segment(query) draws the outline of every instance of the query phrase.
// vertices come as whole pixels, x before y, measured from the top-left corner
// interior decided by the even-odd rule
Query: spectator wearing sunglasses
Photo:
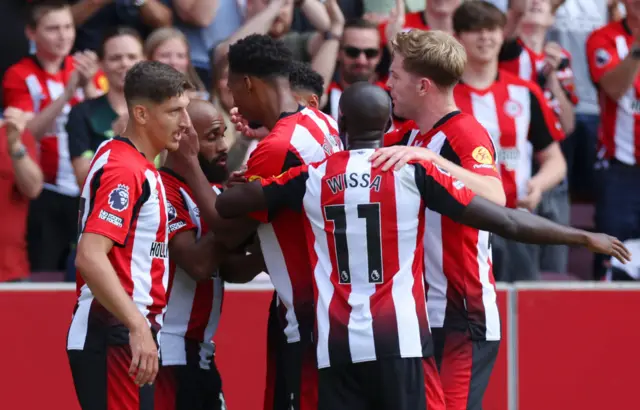
[[[386,89],[384,83],[378,82],[375,70],[380,60],[381,53],[380,42],[380,35],[376,24],[362,19],[348,21],[345,25],[338,55],[338,66],[335,81],[331,82],[326,92],[327,96],[323,111],[337,120],[338,116],[338,102],[344,90],[353,83],[361,81],[369,81]]]

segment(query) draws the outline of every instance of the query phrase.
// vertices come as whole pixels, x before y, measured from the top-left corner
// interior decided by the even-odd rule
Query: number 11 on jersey
[[[357,204],[357,218],[365,220],[366,232],[366,243],[368,267],[368,282],[374,284],[382,284],[384,279],[382,266],[381,224],[380,203]],[[333,232],[335,247],[339,280],[340,284],[352,284],[352,274],[349,261],[351,256],[357,258],[361,255],[349,255],[349,250],[347,240],[348,219],[345,209],[345,205],[328,205],[324,207],[325,219],[333,222],[334,227]]]

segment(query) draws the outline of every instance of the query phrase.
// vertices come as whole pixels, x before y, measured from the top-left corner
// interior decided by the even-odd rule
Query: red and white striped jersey
[[[313,301],[312,273],[304,241],[300,240],[299,234],[303,229],[302,216],[291,211],[283,213],[269,224],[261,225],[258,229],[262,252],[274,287],[286,312],[286,321],[283,325],[283,330],[289,344],[301,340],[301,327],[306,335],[303,340],[310,341],[314,318]],[[338,135],[337,124],[331,117],[315,109],[301,107],[296,113],[284,113],[271,131],[257,146],[248,160],[246,175],[251,180],[257,178],[269,178],[286,172],[290,168],[323,160],[334,153],[342,150],[342,144]]]
[[[369,160],[374,149],[339,152],[320,163],[293,169],[283,175],[262,181],[268,211],[253,213],[253,217],[265,222],[277,216],[283,207],[303,213],[306,240],[312,268],[316,295],[317,357],[319,368],[391,358],[430,357],[433,353],[424,289],[423,239],[425,226],[425,206],[454,218],[460,216],[475,194],[429,162],[414,163],[400,169],[387,172],[374,168]]]
[[[537,84],[543,88],[545,98],[556,114],[560,115],[560,107],[558,101],[549,90],[545,88],[543,82],[545,81],[541,76],[545,68],[545,54],[536,52],[527,46],[520,38],[505,41],[499,57],[500,59],[499,67],[503,70],[511,73],[527,81],[531,81]],[[566,95],[574,106],[578,104],[578,97],[576,91],[574,75],[571,65],[571,55],[567,50],[562,49],[566,61],[560,67],[555,74]]]
[[[112,239],[114,245],[107,255],[117,275],[121,284],[155,332],[160,330],[165,308],[169,273],[168,252],[168,222],[165,190],[160,176],[154,165],[126,139],[117,137],[100,145],[93,159],[81,194],[79,208],[79,243],[87,232]],[[96,327],[108,328],[110,332],[124,332],[124,326],[95,299],[91,290],[78,272],[76,276],[78,298],[68,336],[67,348],[71,350],[83,350],[87,344],[97,343],[87,330]]]
[[[497,160],[505,192],[508,207],[515,208],[518,200],[527,195],[527,181],[532,177],[532,152],[538,152],[545,149],[551,144],[564,138],[564,134],[556,116],[546,102],[541,90],[536,84],[521,79],[500,69],[499,75],[491,86],[483,90],[476,89],[464,83],[458,84],[454,89],[455,102],[462,111],[472,115],[490,134],[497,151]]]
[[[468,329],[474,340],[500,340],[501,334],[500,321],[496,299],[495,281],[492,270],[492,258],[489,233],[455,222],[448,217],[427,208],[425,216],[426,226],[424,239],[425,259],[425,278],[428,286],[427,303],[431,328],[444,328],[464,331]],[[425,147],[469,171],[482,175],[500,178],[495,162],[496,153],[490,136],[483,126],[470,115],[455,111],[442,118],[431,130],[422,135],[416,123],[409,123],[401,129],[385,135],[385,146],[400,145]]]
[[[28,112],[39,113],[62,95],[74,69],[73,57],[67,56],[58,72],[54,74],[45,71],[34,56],[29,56],[10,67],[4,75],[3,84],[4,106],[9,107],[15,107]],[[72,106],[84,100],[83,90],[79,88],[74,96],[64,108],[51,127],[40,140],[40,162],[44,176],[45,188],[69,196],[76,196],[80,193],[71,163],[68,147],[68,136],[65,126]],[[95,86],[99,89],[107,89],[105,74],[99,73],[94,78]]]
[[[636,165],[640,163],[640,122],[638,118],[640,111],[640,76],[636,76],[633,84],[618,101],[613,100],[599,87],[598,91],[601,110],[599,140],[599,157],[611,160],[616,160],[628,165]],[[592,80],[597,85],[605,74],[617,66],[629,54],[634,38],[625,20],[611,23],[593,32],[587,40],[587,57]]]
[[[187,365],[185,339],[194,340],[205,346],[213,354],[213,340],[220,318],[224,292],[224,283],[217,272],[212,272],[211,278],[197,282],[170,258],[170,272],[167,296],[168,300],[160,342],[160,350],[164,365]],[[185,180],[168,168],[162,168],[160,172],[166,190],[167,198],[169,233],[169,242],[180,232],[195,231],[197,241],[209,231],[200,214],[199,209]],[[219,184],[211,187],[219,194],[221,190]],[[201,365],[207,362],[201,360]]]

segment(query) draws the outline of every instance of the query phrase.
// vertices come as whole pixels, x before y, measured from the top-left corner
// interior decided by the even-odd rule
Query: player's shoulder
[[[167,167],[162,167],[157,170],[160,176],[164,187],[167,192],[176,192],[182,189],[188,189],[188,185],[185,180],[181,176],[171,169]]]
[[[507,86],[517,86],[522,87],[527,89],[531,92],[536,94],[536,98],[542,95],[542,90],[539,85],[532,81],[521,78],[514,74],[504,70],[500,70],[499,75],[499,82]]]
[[[102,143],[97,150],[93,160],[92,167],[99,166],[104,168],[106,172],[120,173],[122,177],[131,176],[138,178],[146,175],[150,170],[154,175],[159,175],[152,163],[147,160],[141,152],[136,149],[132,142],[125,138],[120,137],[116,137]]]

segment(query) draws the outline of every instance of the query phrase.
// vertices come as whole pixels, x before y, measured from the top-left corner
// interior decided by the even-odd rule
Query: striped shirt
[[[79,243],[84,234],[91,233],[106,237],[113,241],[114,245],[107,255],[124,289],[147,320],[153,331],[157,333],[161,327],[165,307],[169,273],[168,252],[168,224],[165,189],[159,174],[154,165],[139,152],[129,140],[118,137],[102,144],[96,152],[83,188],[79,208]],[[105,342],[98,337],[105,331],[115,336],[109,340],[126,343],[128,334],[124,326],[96,300],[91,290],[78,271],[76,277],[78,298],[68,336],[67,349],[80,350]]]
[[[386,172],[373,168],[369,159],[374,150],[367,149],[340,152],[320,163],[293,169],[281,176],[262,182],[268,211],[253,213],[253,217],[264,222],[278,217],[281,207],[303,213],[304,229],[316,292],[317,359],[319,368],[391,358],[430,357],[433,353],[424,289],[423,239],[425,227],[425,207],[454,218],[459,217],[474,195],[471,191],[429,162],[412,164],[397,170]]]
[[[224,291],[224,283],[217,272],[212,272],[211,278],[197,282],[170,258],[170,273],[167,308],[164,319],[160,349],[164,365],[187,365],[187,353],[185,347],[185,338],[200,343],[201,355],[210,356],[214,352],[213,338],[217,329],[221,314]],[[190,189],[184,180],[168,168],[161,168],[160,173],[165,185],[167,197],[169,232],[169,243],[177,234],[194,230],[197,241],[209,231],[201,216]],[[218,194],[222,191],[218,185],[212,187]],[[207,361],[200,361],[201,365],[208,366]]]
[[[300,233],[303,229],[303,221],[301,215],[291,212],[284,212],[270,223],[259,227],[258,232],[262,251],[272,282],[281,302],[281,309],[285,310],[286,323],[282,324],[287,341],[291,343],[301,341],[310,342],[314,318],[313,301],[312,273],[304,242],[300,240]],[[338,136],[337,124],[331,117],[315,109],[301,107],[296,113],[284,113],[268,135],[257,146],[249,158],[246,174],[249,179],[268,178],[279,175],[293,167],[322,160],[336,152],[342,150],[342,144]],[[306,336],[301,337],[301,326]]]

